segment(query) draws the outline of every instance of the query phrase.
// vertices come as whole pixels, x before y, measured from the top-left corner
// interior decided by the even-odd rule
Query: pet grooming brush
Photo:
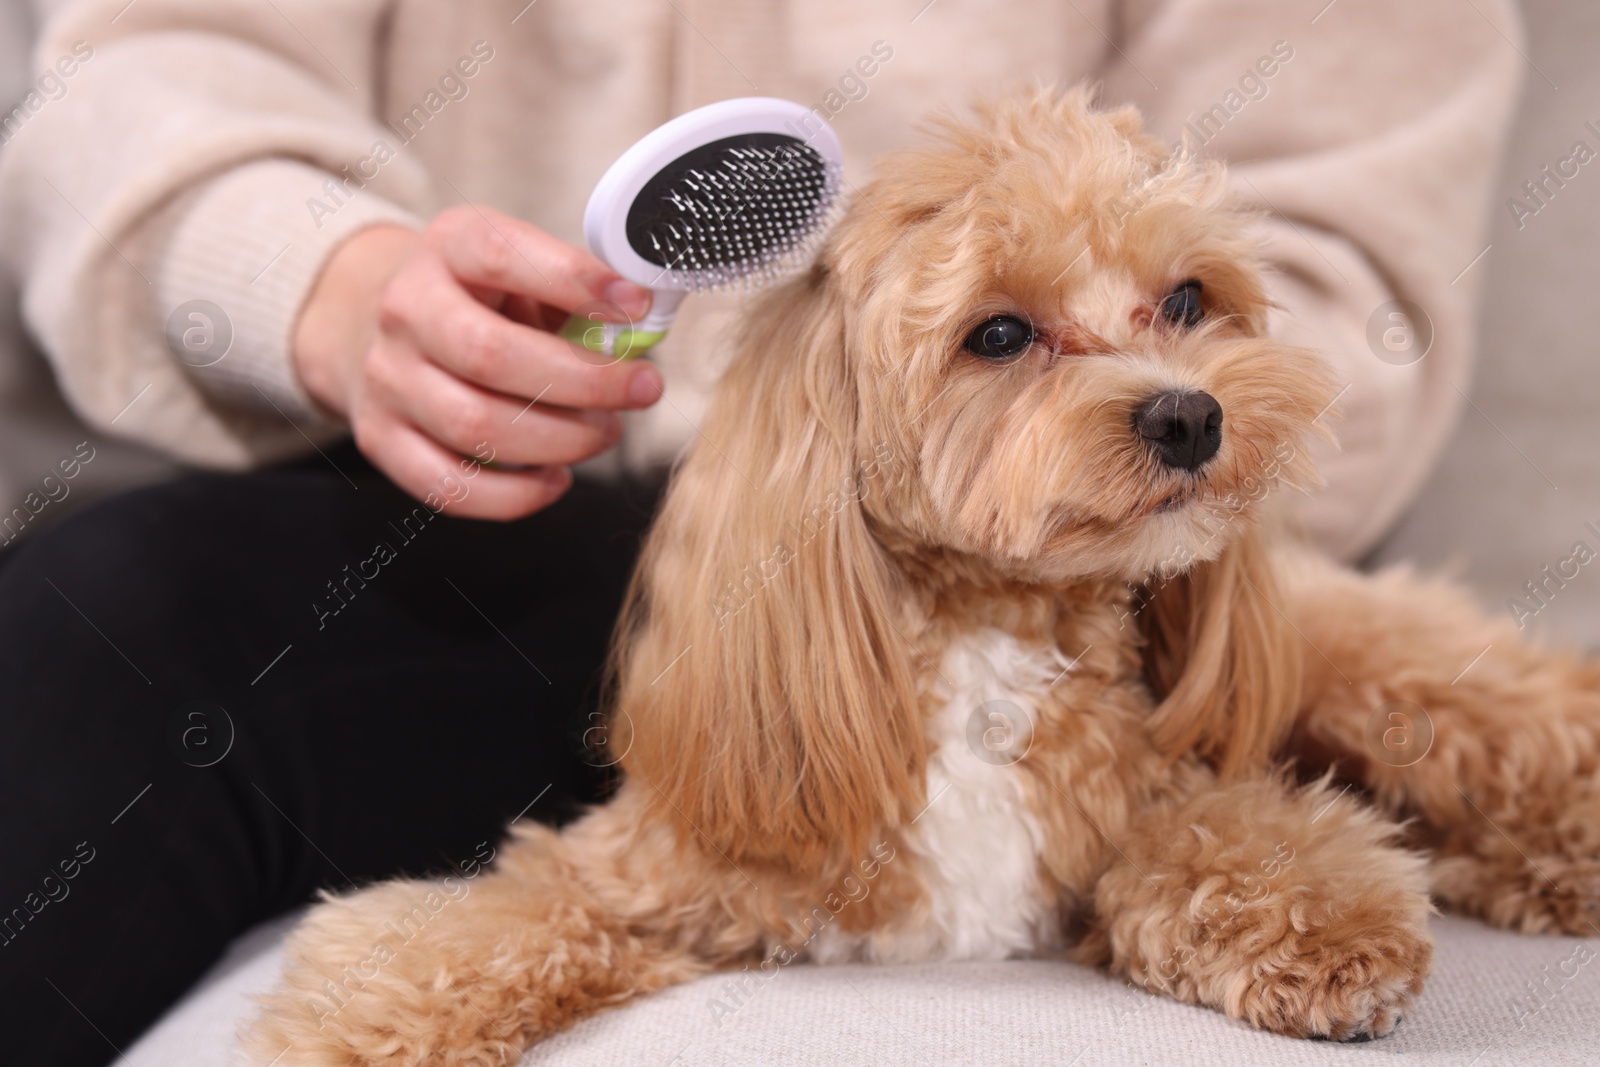
[[[581,313],[570,318],[560,332],[566,340],[624,359],[641,353],[663,339],[685,294],[704,290],[761,287],[801,264],[830,224],[838,195],[842,157],[839,141],[830,127],[802,105],[779,99],[754,97],[728,100],[698,108],[660,126],[633,145],[605,172],[588,201],[583,224],[588,247],[621,276],[653,291],[652,308],[638,324],[609,323]]]

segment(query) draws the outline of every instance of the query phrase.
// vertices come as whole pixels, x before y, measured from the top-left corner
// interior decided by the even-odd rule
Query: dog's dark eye
[[[1033,331],[1028,323],[1013,316],[1001,315],[990,318],[973,329],[964,342],[965,349],[985,359],[997,360],[1010,358],[1025,350],[1033,341]]]
[[[1181,283],[1163,299],[1160,308],[1162,316],[1171,323],[1188,327],[1196,326],[1205,317],[1201,301],[1202,283],[1196,279],[1190,279]]]

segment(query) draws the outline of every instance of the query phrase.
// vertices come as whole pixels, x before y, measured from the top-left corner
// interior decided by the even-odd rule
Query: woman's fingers
[[[459,517],[501,520],[512,520],[535,512],[557,501],[571,485],[572,473],[564,466],[557,465],[514,471],[485,468],[441,446],[422,431],[392,416],[390,412],[379,410],[356,423],[358,447],[396,484],[432,510]]]
[[[385,294],[383,322],[387,333],[403,332],[436,363],[460,377],[492,391],[572,408],[632,409],[646,407],[658,400],[663,387],[659,372],[646,362],[622,361],[583,350],[554,335],[514,321],[478,301],[447,278],[419,275],[406,278]]]
[[[463,455],[476,454],[486,444],[502,462],[525,464],[573,464],[598,454],[615,444],[623,432],[620,416],[608,410],[579,411],[511,397],[479,388],[459,378],[415,353],[408,359],[396,359],[391,369],[376,371],[377,385],[402,417],[437,442]]]
[[[468,205],[447,210],[434,219],[387,283],[378,302],[376,335],[362,355],[349,414],[360,449],[400,486],[432,507],[472,517],[510,519],[536,511],[562,495],[572,480],[567,466],[605,451],[621,437],[619,410],[649,407],[663,394],[662,375],[646,362],[621,362],[571,345],[551,333],[573,310],[601,321],[628,323],[648,311],[650,291],[624,281],[592,256],[509,216]],[[466,456],[491,457],[526,469],[482,468]]]
[[[570,312],[591,303],[609,303],[629,317],[641,317],[649,307],[650,291],[625,280],[589,253],[560,241],[529,224],[490,209],[469,205],[443,211],[430,225],[425,240],[433,239],[451,273],[468,286],[527,296]]]

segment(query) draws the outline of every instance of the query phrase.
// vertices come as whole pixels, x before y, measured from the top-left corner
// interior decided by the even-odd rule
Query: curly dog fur
[[[967,959],[1065,951],[1141,985],[1284,1034],[1349,1039],[1387,1034],[1430,971],[1432,901],[1512,929],[1590,934],[1600,879],[1600,667],[1525,647],[1451,588],[1397,571],[1363,577],[1317,557],[1269,522],[1273,488],[1315,483],[1305,449],[1337,391],[1317,357],[1273,341],[1247,213],[1230,197],[1223,168],[1145,136],[1134,110],[1096,111],[1086,90],[1014,94],[881,163],[807,273],[757,301],[695,448],[680,466],[646,546],[613,647],[610,743],[626,753],[616,796],[560,833],[525,823],[482,879],[390,882],[322,903],[292,939],[285,976],[248,1036],[255,1063],[291,1065],[497,1065],[586,1014],[715,969],[778,968],[792,961]],[[1225,420],[1216,454],[1193,468],[1161,459],[1139,420],[1150,397],[1200,393],[1214,397]],[[1003,359],[965,344],[993,315],[1028,324],[1032,344]],[[1395,758],[1384,707],[1423,709],[1395,729],[1429,729],[1422,758]],[[1175,288],[1192,279],[1200,307],[1170,314]]]

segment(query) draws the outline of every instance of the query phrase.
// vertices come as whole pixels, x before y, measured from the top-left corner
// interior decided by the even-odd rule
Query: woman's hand
[[[551,333],[575,310],[609,321],[637,320],[649,308],[649,290],[625,281],[593,257],[520,220],[467,205],[438,214],[421,234],[389,224],[363,230],[341,245],[330,258],[296,324],[292,345],[295,370],[314,400],[349,422],[360,450],[398,485],[421,500],[461,469],[462,456],[478,455],[529,469],[482,469],[473,477],[472,492],[449,506],[454,515],[509,520],[535,512],[559,498],[572,483],[568,466],[615,445],[622,431],[618,410],[649,407],[664,388],[660,373],[647,362],[619,362],[577,348]]]

